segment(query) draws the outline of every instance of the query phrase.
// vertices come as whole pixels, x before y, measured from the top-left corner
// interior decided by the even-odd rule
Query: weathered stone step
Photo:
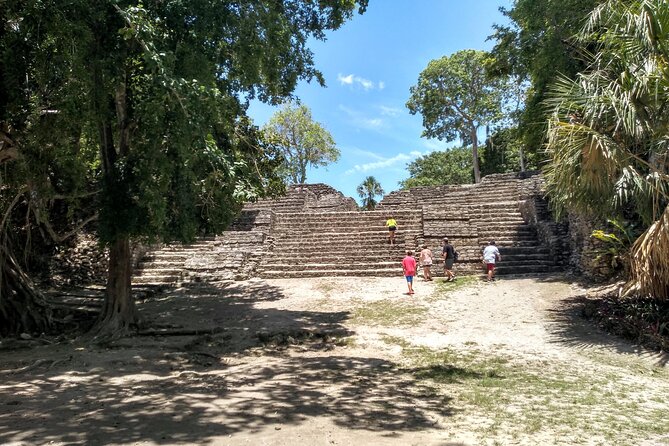
[[[354,222],[355,221],[381,221],[385,222],[389,216],[398,219],[409,221],[422,218],[420,209],[414,209],[410,211],[396,209],[391,211],[385,211],[381,212],[377,211],[338,212],[310,212],[288,213],[277,213],[274,219],[278,222],[298,220],[311,221],[321,221],[328,220]]]
[[[355,268],[351,268],[347,270],[311,270],[305,269],[297,271],[269,270],[259,272],[260,277],[268,279],[277,278],[289,278],[312,277],[344,277],[348,276],[353,277],[363,276],[368,277],[402,277],[402,271],[401,266],[396,268],[384,268],[368,269],[363,272],[359,269]]]
[[[526,236],[522,237],[506,238],[493,237],[489,238],[485,237],[480,237],[480,244],[481,250],[486,246],[488,240],[493,239],[496,243],[496,245],[501,252],[501,248],[520,247],[537,247],[541,246],[537,238],[533,236]]]
[[[531,274],[557,272],[565,270],[563,267],[556,265],[548,265],[544,264],[538,265],[504,265],[503,262],[496,268],[496,274],[501,275]]]
[[[341,271],[354,270],[363,271],[375,269],[392,268],[399,269],[401,272],[401,263],[400,259],[395,261],[377,261],[373,263],[365,263],[352,265],[344,262],[304,262],[297,264],[291,262],[287,263],[271,262],[271,270],[280,270],[285,271],[298,270],[318,270]],[[260,267],[265,271],[270,269],[267,267]]]
[[[182,278],[179,276],[174,277],[172,276],[137,276],[132,279],[133,285],[138,284],[154,284],[167,285],[174,284],[180,282]]]
[[[345,218],[349,216],[356,217],[358,216],[386,218],[388,213],[384,210],[360,211],[329,211],[317,212],[308,210],[292,213],[284,213],[276,212],[277,218],[282,218],[288,216],[302,215],[303,216],[335,216]],[[412,206],[407,208],[399,208],[392,211],[395,215],[404,217],[405,216],[411,216],[416,213],[416,209]]]
[[[533,265],[538,266],[551,265],[555,265],[555,262],[551,259],[546,258],[542,259],[527,259],[509,258],[502,256],[502,260],[498,265],[507,267],[524,266],[531,266]]]
[[[358,226],[331,227],[315,228],[303,227],[297,224],[289,226],[280,226],[275,229],[275,240],[285,234],[301,234],[305,236],[310,236],[317,237],[324,232],[333,235],[343,235],[351,237],[357,237],[358,235],[381,234],[388,235],[388,229],[382,226],[371,227],[365,226],[356,227]],[[396,233],[411,233],[422,232],[424,226],[420,225],[401,225],[396,229]]]
[[[179,274],[183,271],[183,267],[166,267],[161,264],[156,265],[154,264],[140,264],[136,271],[138,276],[146,274],[159,275],[175,275]]]
[[[306,238],[293,237],[277,240],[274,245],[274,251],[287,249],[300,250],[307,246],[313,246],[313,248],[327,248],[354,249],[358,250],[363,249],[380,249],[393,246],[403,248],[407,246],[414,248],[415,238],[422,238],[417,235],[395,236],[395,245],[389,245],[387,237],[365,238],[354,239],[338,238]]]
[[[274,226],[274,230],[279,233],[287,230],[305,232],[307,233],[316,231],[321,232],[343,232],[354,233],[360,231],[376,231],[383,230],[388,231],[385,222],[376,222],[368,224],[364,222],[341,222],[337,221],[313,222],[296,221],[290,222],[286,222],[278,223]],[[419,229],[423,226],[422,222],[409,222],[398,220],[397,230],[415,229]]]
[[[291,264],[297,267],[304,264],[321,263],[334,264],[341,263],[349,265],[354,263],[377,264],[388,262],[400,264],[405,255],[403,252],[398,252],[393,255],[384,254],[378,255],[371,254],[351,255],[345,256],[328,253],[321,256],[316,253],[311,255],[296,253],[285,253],[272,257],[267,264],[275,265],[284,264]]]
[[[528,247],[529,246],[506,246],[498,247],[500,254],[505,255],[538,255],[540,256],[545,255],[549,255],[550,251],[548,248],[540,245]]]
[[[472,218],[472,220],[479,224],[482,222],[496,224],[502,223],[505,224],[526,224],[525,219],[520,216],[520,214],[516,216],[505,216],[499,217],[494,215],[488,216],[480,216],[476,218]]]
[[[139,271],[145,270],[149,268],[156,267],[159,265],[160,268],[165,268],[180,269],[184,267],[184,262],[180,260],[169,260],[161,259],[160,261],[152,260],[144,260],[140,262],[136,269]]]
[[[370,245],[375,243],[382,242],[388,239],[388,231],[375,231],[377,232],[360,233],[356,234],[348,233],[343,233],[327,232],[312,234],[306,234],[293,232],[283,234],[277,237],[274,243],[276,244],[288,241],[289,242],[325,242],[327,241],[341,243],[351,242],[354,243],[369,242]],[[397,231],[395,234],[395,239],[402,239],[416,236],[421,234],[417,231]]]

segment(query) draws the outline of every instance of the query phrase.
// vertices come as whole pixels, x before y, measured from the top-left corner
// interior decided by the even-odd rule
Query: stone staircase
[[[482,272],[481,254],[488,241],[495,240],[502,256],[496,272],[501,275],[546,273],[562,269],[559,256],[555,256],[557,238],[553,233],[558,229],[542,226],[542,237],[537,232],[538,221],[550,218],[545,207],[541,206],[541,194],[539,177],[524,178],[514,174],[499,174],[486,177],[477,185],[421,187],[391,193],[381,201],[379,208],[389,210],[400,207],[421,206],[423,210],[423,230],[424,240],[435,252],[440,249],[443,237],[447,236],[460,255],[454,268],[457,274],[472,274]],[[522,208],[528,208],[528,201],[532,203],[536,217],[532,223]],[[439,267],[432,269],[439,274],[442,269],[443,262],[440,258],[437,263]]]
[[[260,231],[225,231],[221,236],[215,236],[203,237],[191,244],[169,244],[149,252],[142,260],[135,272],[133,279],[133,285],[159,285],[163,284],[176,285],[187,283],[208,282],[206,283],[248,279],[254,274],[255,268],[262,258],[266,237],[265,233]]]
[[[286,196],[276,200],[264,200],[248,204],[229,230],[216,237],[204,237],[189,245],[168,245],[151,252],[140,264],[133,284],[168,284],[236,280],[252,277],[275,278],[331,276],[402,276],[401,261],[407,249],[416,251],[424,242],[432,249],[436,258],[433,275],[443,275],[443,262],[440,256],[443,237],[447,236],[460,254],[455,270],[457,274],[476,274],[482,272],[481,253],[489,240],[495,240],[503,257],[498,267],[498,274],[534,274],[560,270],[566,257],[564,231],[552,221],[541,192],[542,179],[536,175],[499,174],[486,177],[477,185],[420,187],[390,193],[384,197],[375,211],[350,210],[356,206],[352,199],[324,184],[289,186]],[[399,225],[394,246],[389,245],[385,221],[390,217],[395,218]]]
[[[412,210],[394,210],[392,216],[399,222],[394,246],[388,243],[388,233],[385,223],[389,215],[380,211],[284,213],[277,214],[273,229],[274,244],[272,252],[265,257],[258,268],[259,277],[268,278],[334,276],[397,276],[402,274],[401,261],[407,249],[414,249],[422,240],[422,224],[420,211]]]

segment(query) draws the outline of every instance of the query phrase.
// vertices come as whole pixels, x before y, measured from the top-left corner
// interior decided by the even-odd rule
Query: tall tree
[[[666,0],[612,0],[594,9],[578,41],[584,48],[595,47],[587,69],[573,79],[563,78],[554,86],[549,102],[554,111],[549,127],[548,152],[551,158],[546,170],[547,189],[558,209],[569,208],[608,217],[612,214],[636,214],[649,228],[635,243],[632,249],[632,279],[628,284],[627,291],[669,300],[669,263],[665,260],[669,247],[669,132],[669,24],[669,11]]]
[[[483,176],[495,173],[507,173],[512,172],[525,171],[525,163],[524,152],[522,149],[522,142],[519,137],[518,126],[510,126],[497,129],[486,139],[485,144],[481,151],[481,171]],[[531,163],[530,166],[535,167]]]
[[[320,124],[313,120],[310,109],[304,105],[293,105],[289,103],[282,109],[275,113],[263,129],[268,139],[278,146],[283,154],[284,160],[282,171],[283,176],[290,182],[294,184],[302,184],[306,182],[306,175],[307,167],[325,166],[339,159],[340,154],[330,133]]]
[[[367,210],[374,210],[377,203],[376,196],[383,196],[385,193],[380,184],[373,176],[368,176],[357,188],[357,192],[362,200],[363,208]]]
[[[361,13],[368,2],[345,0],[307,2],[290,0],[271,2],[259,0],[225,2],[168,0],[159,2],[101,1],[93,9],[88,1],[36,2],[5,0],[0,15],[0,47],[3,66],[0,100],[0,128],[11,145],[0,147],[0,161],[22,165],[35,175],[23,185],[15,184],[21,198],[3,200],[7,203],[49,203],[52,196],[72,193],[67,183],[54,184],[42,160],[55,148],[68,148],[71,159],[80,156],[79,147],[92,145],[98,152],[97,162],[89,165],[97,184],[88,185],[91,192],[99,189],[96,202],[100,240],[109,247],[110,257],[105,304],[94,333],[105,337],[124,333],[136,322],[137,316],[130,290],[131,271],[130,240],[146,238],[190,240],[200,229],[221,230],[245,201],[278,184],[274,179],[275,156],[245,117],[245,98],[256,98],[276,104],[290,97],[299,79],[324,81],[313,65],[313,55],[306,45],[309,37],[324,39],[324,31],[340,27],[358,8]]]
[[[458,147],[440,151],[432,152],[418,158],[407,165],[407,169],[410,175],[407,179],[400,182],[400,186],[404,189],[419,186],[431,186],[451,184],[470,184],[473,180],[473,171],[471,149],[467,147]]]
[[[501,90],[499,80],[487,76],[485,66],[489,56],[483,51],[463,50],[430,62],[427,67],[420,75],[417,84],[411,88],[411,96],[407,104],[411,114],[421,113],[423,120],[423,136],[448,141],[452,141],[459,137],[466,144],[472,144],[472,161],[475,182],[481,182],[478,154],[478,131],[481,127],[494,122],[501,117]]]
[[[510,25],[495,25],[493,35],[488,38],[496,42],[492,52],[494,62],[488,66],[491,73],[504,78],[511,76],[523,82],[529,82],[530,86],[523,110],[519,117],[518,126],[525,153],[532,167],[540,165],[544,159],[542,148],[546,140],[546,123],[549,115],[543,105],[551,84],[561,75],[572,77],[587,66],[580,56],[582,49],[574,43],[574,37],[584,25],[588,14],[604,0],[515,0],[511,9],[500,8],[501,12],[509,19]]]

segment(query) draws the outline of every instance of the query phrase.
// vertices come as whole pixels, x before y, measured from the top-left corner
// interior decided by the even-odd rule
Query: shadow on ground
[[[587,302],[587,297],[580,295],[562,301],[562,305],[549,311],[554,324],[553,336],[556,343],[563,344],[573,348],[585,350],[595,347],[599,347],[622,354],[633,355],[651,360],[656,366],[665,367],[669,362],[669,352],[653,352],[620,337],[607,333],[601,329],[592,321],[585,319],[582,314],[584,306]]]
[[[217,437],[241,433],[251,433],[284,425],[298,425],[313,417],[325,417],[335,424],[350,429],[377,432],[415,432],[434,426],[438,419],[454,414],[450,400],[398,370],[393,363],[380,359],[342,356],[320,336],[318,343],[294,346],[312,354],[300,356],[274,349],[271,356],[259,340],[256,332],[325,332],[343,336],[352,334],[342,324],[349,316],[348,312],[291,311],[274,308],[259,308],[258,304],[285,299],[280,289],[259,281],[230,283],[227,287],[203,286],[191,289],[174,290],[146,301],[139,307],[151,326],[175,330],[196,329],[204,334],[130,337],[106,348],[62,345],[32,350],[32,357],[60,361],[22,373],[5,374],[0,388],[0,444],[14,442],[42,445],[51,441],[69,444],[128,444],[145,440],[161,444],[207,444]],[[3,359],[3,369],[21,356],[15,351],[16,356]],[[320,349],[331,350],[327,355],[320,355]]]
[[[50,441],[91,445],[108,443],[125,444],[151,440],[157,443],[206,444],[208,439],[243,432],[249,434],[273,427],[299,424],[311,417],[324,417],[346,429],[385,432],[419,431],[434,426],[437,418],[452,415],[449,398],[435,395],[432,390],[398,375],[392,363],[376,359],[341,357],[320,357],[316,358],[286,358],[251,367],[182,372],[176,376],[159,363],[137,371],[134,366],[86,372],[52,373],[34,375],[24,380],[4,383],[0,416],[0,442],[25,441],[31,444],[44,444]]]

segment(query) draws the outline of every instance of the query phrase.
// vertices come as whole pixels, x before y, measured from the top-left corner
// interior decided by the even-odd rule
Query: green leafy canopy
[[[293,184],[301,184],[306,182],[306,173],[309,166],[316,168],[320,166],[325,166],[339,159],[340,153],[331,134],[319,123],[314,121],[310,110],[307,106],[288,103],[282,109],[275,113],[263,129],[266,139],[272,142],[280,151],[283,157],[283,162],[280,175]]]

